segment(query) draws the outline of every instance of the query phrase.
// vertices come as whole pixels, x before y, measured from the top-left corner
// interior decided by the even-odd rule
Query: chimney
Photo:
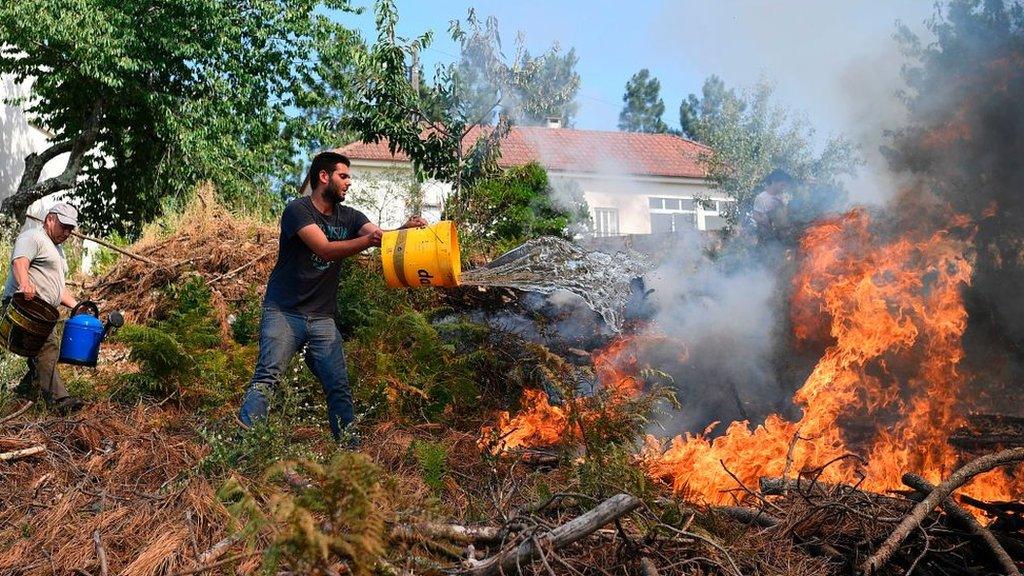
[[[557,129],[562,127],[562,122],[561,117],[557,116],[547,116],[545,119],[547,128]]]

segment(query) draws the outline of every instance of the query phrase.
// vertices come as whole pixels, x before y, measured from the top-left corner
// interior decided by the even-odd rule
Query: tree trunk
[[[53,193],[72,188],[76,184],[78,175],[81,170],[85,154],[94,147],[100,131],[100,123],[105,107],[105,100],[101,97],[95,101],[81,132],[70,140],[58,142],[42,152],[29,154],[25,160],[25,168],[17,190],[0,204],[0,210],[22,221],[29,206],[37,200]],[[71,152],[67,165],[61,174],[45,180],[39,181],[43,169],[48,162],[60,155]]]

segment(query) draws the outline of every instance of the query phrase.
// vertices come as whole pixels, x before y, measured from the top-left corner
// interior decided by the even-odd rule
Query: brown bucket
[[[59,315],[58,310],[52,306],[38,298],[27,300],[22,293],[15,293],[0,318],[0,344],[14,354],[29,357],[37,356],[56,325]]]

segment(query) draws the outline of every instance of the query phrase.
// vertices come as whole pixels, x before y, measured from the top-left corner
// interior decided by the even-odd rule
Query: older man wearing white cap
[[[47,213],[40,227],[34,227],[23,231],[16,238],[11,258],[11,265],[3,291],[3,306],[7,305],[15,293],[23,293],[27,300],[38,298],[56,308],[61,304],[73,309],[77,302],[64,283],[68,266],[61,244],[67,240],[77,225],[78,212],[74,207],[64,203],[56,203]],[[61,413],[70,413],[82,407],[82,402],[69,394],[56,368],[59,346],[56,329],[54,330],[37,356],[27,359],[29,370],[15,389],[16,394],[27,397],[33,397],[40,391],[48,402]]]

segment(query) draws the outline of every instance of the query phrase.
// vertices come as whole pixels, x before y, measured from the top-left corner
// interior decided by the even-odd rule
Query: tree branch
[[[941,502],[940,506],[954,521],[967,528],[987,545],[993,556],[999,563],[1007,576],[1022,576],[1013,560],[991,532],[983,526],[968,512],[955,503],[950,497]],[[933,491],[934,487],[921,476],[911,473],[907,473],[902,476],[903,483],[916,490],[923,496]]]
[[[866,574],[874,574],[886,564],[902,543],[929,513],[953,492],[977,475],[1003,465],[1024,461],[1024,446],[984,456],[973,460],[956,471],[947,479],[942,482],[918,504],[910,512],[883,543],[876,552],[861,565],[860,570]]]
[[[503,552],[484,561],[476,563],[466,572],[474,576],[492,576],[496,574],[510,574],[519,566],[532,560],[540,554],[542,548],[556,549],[573,543],[615,520],[630,512],[640,505],[640,500],[630,494],[619,494],[606,500],[585,514],[557,527],[550,531],[533,537],[522,542],[518,547]]]
[[[101,97],[94,102],[93,107],[80,133],[69,141],[58,143],[38,154],[30,154],[25,161],[25,169],[16,192],[4,200],[0,206],[0,210],[22,220],[28,207],[37,200],[50,194],[71,188],[75,185],[86,153],[94,147],[100,131],[100,122],[106,106],[105,98]],[[39,178],[46,163],[59,155],[70,151],[70,156],[63,173],[40,182]]]

